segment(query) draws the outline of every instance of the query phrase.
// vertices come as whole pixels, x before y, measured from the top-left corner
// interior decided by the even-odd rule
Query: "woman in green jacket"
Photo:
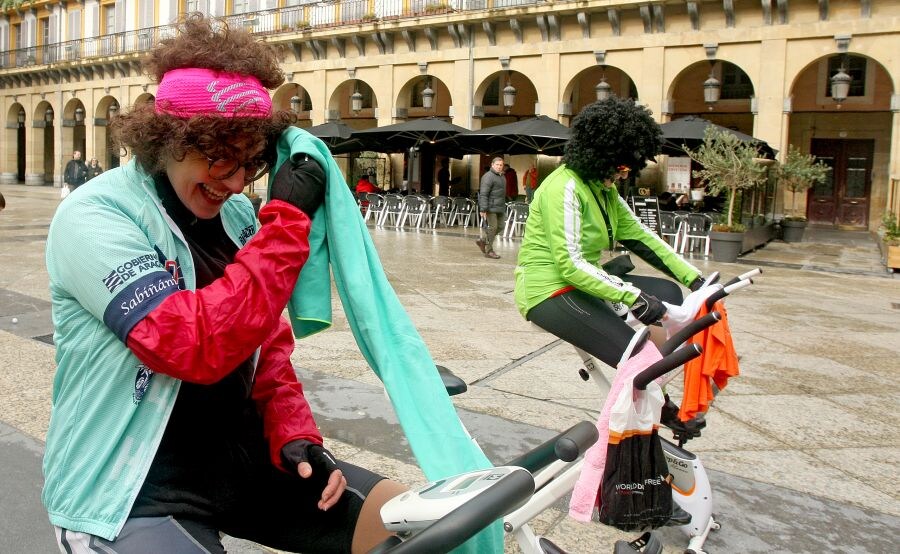
[[[637,218],[617,192],[614,182],[646,166],[646,160],[659,152],[662,134],[648,110],[629,99],[612,98],[588,106],[575,118],[562,165],[542,182],[532,201],[516,269],[515,297],[519,310],[526,319],[614,367],[619,363],[635,332],[623,319],[629,311],[646,326],[658,323],[666,313],[664,302],[681,304],[682,294],[677,284],[667,279],[627,274],[631,267],[620,269],[604,268],[599,264],[603,251],[613,248],[617,241],[648,263],[684,285],[697,289],[703,282],[700,271],[687,262]]]

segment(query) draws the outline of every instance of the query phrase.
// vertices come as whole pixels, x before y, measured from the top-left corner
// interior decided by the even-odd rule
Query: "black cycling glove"
[[[689,285],[688,288],[693,292],[695,292],[701,288],[706,282],[702,275],[698,275]]]
[[[311,218],[323,201],[325,196],[326,182],[325,172],[315,160],[307,155],[303,154],[295,158],[284,162],[273,177],[270,190],[270,199],[277,199],[285,201],[297,207]]]
[[[663,303],[654,296],[641,292],[638,298],[632,305],[630,309],[633,315],[645,325],[651,325],[659,322],[666,313],[667,309]]]
[[[298,465],[303,462],[308,462],[312,467],[314,476],[326,479],[335,470],[339,469],[335,457],[326,449],[322,446],[303,439],[299,439],[286,443],[281,450],[281,457],[283,466],[290,471],[295,472]]]

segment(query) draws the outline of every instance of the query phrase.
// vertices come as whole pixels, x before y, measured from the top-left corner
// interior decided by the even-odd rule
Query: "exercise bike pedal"
[[[650,531],[644,533],[639,537],[630,542],[624,540],[620,540],[615,543],[614,554],[630,554],[636,552],[640,552],[646,554],[662,554],[662,543],[654,532]]]
[[[665,524],[665,526],[681,526],[690,524],[692,520],[692,515],[681,507],[677,503],[673,502],[673,508],[669,519]]]

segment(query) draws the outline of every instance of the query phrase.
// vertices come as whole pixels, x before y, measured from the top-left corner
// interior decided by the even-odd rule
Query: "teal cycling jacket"
[[[126,166],[105,172],[90,183],[72,192],[60,205],[50,227],[46,251],[55,335],[57,369],[52,390],[52,410],[43,463],[45,482],[42,498],[53,525],[113,540],[123,526],[151,464],[175,402],[181,380],[150,370],[135,357],[125,343],[129,331],[174,291],[195,289],[195,274],[191,254],[180,233],[161,206],[152,181],[132,160]],[[258,231],[251,203],[242,195],[234,195],[224,205],[220,213],[227,235],[241,247]]]

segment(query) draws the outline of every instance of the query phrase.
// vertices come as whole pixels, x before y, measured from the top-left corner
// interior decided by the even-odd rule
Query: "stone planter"
[[[783,232],[783,240],[786,242],[801,242],[803,237],[804,231],[807,225],[807,221],[803,220],[791,220],[785,219],[781,221],[781,225]]]
[[[710,231],[710,252],[714,261],[721,262],[735,262],[743,249],[744,232],[730,232]]]
[[[885,245],[885,263],[886,267],[896,270],[900,269],[900,245]]]

